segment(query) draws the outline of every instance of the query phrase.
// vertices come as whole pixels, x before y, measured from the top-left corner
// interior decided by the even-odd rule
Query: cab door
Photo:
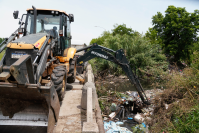
[[[71,30],[69,18],[66,16],[65,19],[65,25],[63,26],[64,32],[64,37],[65,45],[65,49],[71,47]]]
[[[70,47],[71,47],[71,33],[70,22],[68,16],[62,16],[62,20],[61,23],[62,21],[60,28],[60,30],[64,31],[63,32],[63,36],[60,36],[60,42],[62,55],[63,57],[64,51],[64,50]]]

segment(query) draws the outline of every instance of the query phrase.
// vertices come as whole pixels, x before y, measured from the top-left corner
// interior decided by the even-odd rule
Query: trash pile
[[[131,91],[129,90],[134,90],[133,86],[130,82],[128,78],[125,76],[121,76],[117,77],[109,74],[108,76],[104,77],[104,79],[102,79],[97,76],[95,83],[97,88],[97,93],[99,98],[99,104],[102,111],[102,116],[104,120],[104,128],[107,133],[114,132],[120,132],[124,133],[135,132],[148,132],[148,127],[147,122],[152,121],[150,116],[153,115],[153,110],[154,112],[155,105],[152,104],[148,106],[147,105],[143,105],[142,101],[137,92],[138,91]],[[146,85],[145,88],[150,90],[145,90],[145,93],[148,99],[151,103],[153,103],[155,96],[162,93],[164,91],[160,89],[155,89],[151,88],[151,86]],[[168,107],[168,105],[166,105],[166,110]]]
[[[155,105],[152,105],[146,106],[142,104],[142,100],[141,99],[136,91],[127,91],[124,93],[119,93],[123,96],[116,98],[118,97],[113,98],[113,97],[109,99],[111,104],[109,108],[110,112],[109,114],[103,114],[104,122],[104,128],[106,132],[106,133],[117,132],[128,133],[135,132],[139,131],[148,132],[148,128],[145,123],[146,120],[150,121],[151,120],[150,116],[153,114],[154,106]],[[158,89],[154,90],[146,90],[145,92],[147,96],[147,98],[151,101],[155,99],[153,98],[157,95],[156,94],[162,93],[162,90]]]

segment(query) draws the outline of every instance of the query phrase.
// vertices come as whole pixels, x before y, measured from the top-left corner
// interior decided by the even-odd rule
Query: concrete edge
[[[101,114],[101,110],[99,105],[97,93],[96,95],[96,99],[95,103],[96,111],[95,113],[96,117],[96,121],[99,129],[99,133],[105,133],[103,120]]]
[[[95,104],[96,112],[95,110],[96,122],[95,120],[92,124],[91,122],[87,120],[88,121],[83,123],[82,133],[105,133],[102,119],[101,114],[101,110],[99,106],[97,95],[97,94],[96,92]],[[91,64],[89,64],[86,69],[85,76],[88,79],[84,79],[88,82],[93,82],[95,86],[94,79],[94,77],[92,69]],[[88,114],[88,111],[87,112]]]

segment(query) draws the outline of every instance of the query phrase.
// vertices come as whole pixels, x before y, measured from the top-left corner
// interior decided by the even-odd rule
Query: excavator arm
[[[137,90],[139,95],[143,102],[143,103],[148,105],[150,104],[144,92],[144,90],[141,85],[138,79],[134,74],[131,69],[128,61],[124,53],[123,49],[120,49],[116,51],[112,50],[96,44],[94,44],[87,47],[80,49],[77,50],[77,52],[83,51],[84,50],[88,50],[89,48],[91,49],[84,54],[85,55],[80,56],[77,60],[77,65],[79,65],[87,61],[96,57],[99,57],[113,62],[119,65],[123,70],[126,74],[132,84],[134,84]]]

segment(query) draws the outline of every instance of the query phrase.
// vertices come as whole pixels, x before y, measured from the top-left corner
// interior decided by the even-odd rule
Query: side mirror
[[[18,17],[19,11],[14,11],[13,15],[14,19],[18,19]]]
[[[74,22],[74,15],[73,14],[69,14],[69,20],[70,22]]]

